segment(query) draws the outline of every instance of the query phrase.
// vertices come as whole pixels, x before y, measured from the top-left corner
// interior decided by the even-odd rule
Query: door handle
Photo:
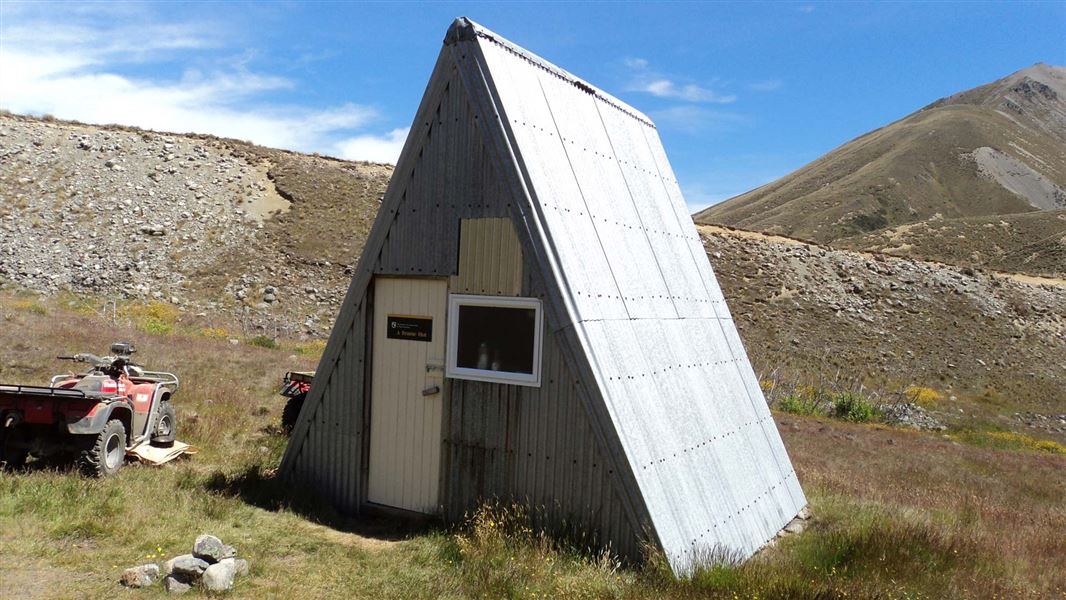
[[[429,396],[434,395],[440,393],[440,386],[435,385],[428,388],[422,389],[422,396]]]

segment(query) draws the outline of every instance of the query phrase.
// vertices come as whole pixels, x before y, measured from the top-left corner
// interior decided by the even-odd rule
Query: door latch
[[[440,393],[440,386],[435,385],[428,388],[422,389],[422,396],[429,396],[434,395]]]

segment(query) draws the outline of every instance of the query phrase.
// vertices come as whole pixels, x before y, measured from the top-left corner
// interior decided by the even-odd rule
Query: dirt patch
[[[81,577],[78,573],[22,557],[0,555],[0,598],[7,600],[35,600],[56,597],[54,582],[75,582]],[[63,586],[69,588],[69,584]]]
[[[269,162],[264,161],[256,165],[254,182],[260,189],[261,193],[252,196],[245,205],[245,209],[248,215],[252,216],[258,223],[262,223],[271,217],[289,212],[292,203],[280,195],[273,181],[269,178],[268,173],[272,166]]]

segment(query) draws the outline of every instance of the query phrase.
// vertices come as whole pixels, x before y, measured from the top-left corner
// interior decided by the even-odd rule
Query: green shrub
[[[871,420],[878,414],[873,405],[859,393],[851,392],[845,392],[838,395],[833,399],[832,412],[832,416],[848,421],[855,422],[866,422]]]
[[[798,394],[792,394],[782,397],[778,402],[777,408],[781,411],[793,414],[809,416],[820,414],[818,406],[817,400],[813,398],[805,398]]]
[[[263,335],[258,335],[248,340],[247,344],[254,346],[271,349],[275,349],[278,347],[276,341],[271,337]]]
[[[161,335],[168,335],[172,333],[174,329],[173,324],[157,318],[155,317],[145,317],[139,324],[139,328],[145,332],[150,334]]]

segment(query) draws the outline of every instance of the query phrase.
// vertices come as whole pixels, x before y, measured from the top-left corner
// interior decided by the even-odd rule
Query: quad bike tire
[[[306,393],[291,397],[286,403],[283,409],[281,420],[281,427],[286,436],[291,436],[304,403],[306,397]]]
[[[25,450],[9,448],[7,443],[9,439],[14,437],[18,434],[14,429],[4,426],[0,426],[0,469],[11,471],[20,469],[25,466],[28,458],[28,452]]]
[[[162,401],[159,412],[152,430],[151,445],[159,447],[170,447],[174,445],[176,438],[176,414],[173,405],[168,401]]]
[[[91,437],[88,446],[80,452],[76,461],[80,470],[86,475],[93,477],[103,477],[113,475],[124,465],[126,445],[126,431],[122,422],[116,418],[108,421],[102,431],[96,436]]]

